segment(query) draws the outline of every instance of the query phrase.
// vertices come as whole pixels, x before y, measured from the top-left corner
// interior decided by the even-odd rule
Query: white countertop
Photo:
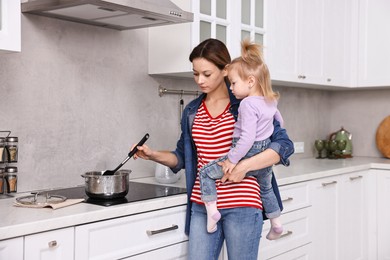
[[[186,204],[186,194],[178,195],[161,198],[151,199],[143,201],[106,207],[84,203],[81,203],[67,207],[54,210],[50,208],[23,208],[12,206],[16,198],[0,199],[0,240],[71,226],[75,226],[83,224],[145,212],[175,206]],[[355,171],[366,170],[374,168],[390,170],[390,159],[359,157],[354,158],[333,160],[325,159],[306,159],[292,160],[290,167],[278,166],[275,167],[275,172],[279,185],[283,185],[351,172]],[[157,183],[152,176],[151,178],[134,179],[130,181],[150,183]],[[171,186],[185,187],[185,179],[183,176],[177,183]],[[17,197],[23,194],[16,194]]]

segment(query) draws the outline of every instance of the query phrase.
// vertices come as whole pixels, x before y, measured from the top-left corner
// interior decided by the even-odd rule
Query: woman
[[[154,161],[168,166],[175,172],[185,168],[188,200],[186,226],[185,230],[189,237],[189,259],[203,260],[218,259],[224,241],[225,239],[229,260],[257,259],[258,249],[263,223],[262,208],[259,185],[253,176],[245,177],[246,173],[251,170],[261,169],[277,163],[289,164],[288,158],[293,152],[293,144],[277,121],[274,121],[274,131],[271,137],[270,148],[251,158],[240,161],[231,173],[226,175],[217,183],[218,205],[221,214],[221,218],[217,225],[217,231],[211,234],[207,232],[207,217],[205,208],[200,196],[198,170],[207,163],[220,157],[228,152],[232,143],[233,126],[237,117],[239,102],[229,90],[226,78],[227,74],[226,65],[231,62],[230,56],[226,47],[221,41],[214,39],[208,39],[199,44],[192,52],[189,58],[193,66],[194,79],[203,94],[188,104],[184,110],[181,125],[182,132],[175,151],[156,151],[151,149],[146,145],[141,146],[134,158],[141,158]],[[275,178],[273,178],[273,186],[281,208],[280,196],[276,186]]]

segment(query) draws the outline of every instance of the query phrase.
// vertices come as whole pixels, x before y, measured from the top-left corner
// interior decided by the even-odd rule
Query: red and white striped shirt
[[[192,136],[197,150],[198,162],[197,166],[198,172],[202,166],[228,153],[232,144],[232,137],[235,121],[233,115],[229,112],[230,103],[226,108],[222,114],[214,118],[210,115],[204,102],[202,102],[195,117],[192,132]],[[262,205],[260,197],[260,188],[255,177],[246,177],[239,183],[230,183],[232,182],[221,183],[220,180],[216,180],[217,192],[217,207],[220,209],[224,208],[247,207],[253,207],[262,209]],[[202,204],[199,177],[197,175],[191,196],[191,201],[197,203]]]

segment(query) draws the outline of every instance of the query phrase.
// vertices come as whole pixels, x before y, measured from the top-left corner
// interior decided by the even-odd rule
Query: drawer
[[[310,206],[309,195],[309,191],[308,184],[306,183],[297,183],[299,184],[294,184],[282,186],[278,189],[280,189],[280,193],[283,204],[284,210],[283,208],[283,213],[286,213],[295,210]]]
[[[298,260],[305,260],[316,259],[311,256],[311,248],[310,250],[311,243],[295,249],[291,251],[289,251],[275,257],[271,258],[273,260],[293,260],[291,259]]]
[[[80,226],[77,226],[75,230],[75,260],[94,259],[118,259],[127,257],[175,244],[189,240],[184,232],[186,206],[181,206],[160,210],[108,220]]]
[[[279,239],[270,241],[271,240],[266,239],[266,236],[269,231],[270,227],[270,221],[268,220],[264,222],[262,237],[260,243],[259,255],[260,259],[268,259],[307,244],[311,242],[311,238],[309,230],[309,223],[311,215],[311,207],[306,207],[306,208],[298,210],[283,214],[281,218],[283,224],[284,230],[282,235]]]
[[[188,241],[169,246],[159,249],[127,258],[124,259],[128,260],[149,260],[153,259],[164,260],[187,260],[188,258]]]

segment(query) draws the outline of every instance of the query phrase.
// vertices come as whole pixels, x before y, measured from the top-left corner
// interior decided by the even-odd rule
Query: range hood
[[[30,0],[22,3],[21,8],[23,13],[29,13],[56,18],[82,23],[110,28],[120,30],[125,30],[180,23],[193,22],[193,13],[184,11],[169,0]]]

